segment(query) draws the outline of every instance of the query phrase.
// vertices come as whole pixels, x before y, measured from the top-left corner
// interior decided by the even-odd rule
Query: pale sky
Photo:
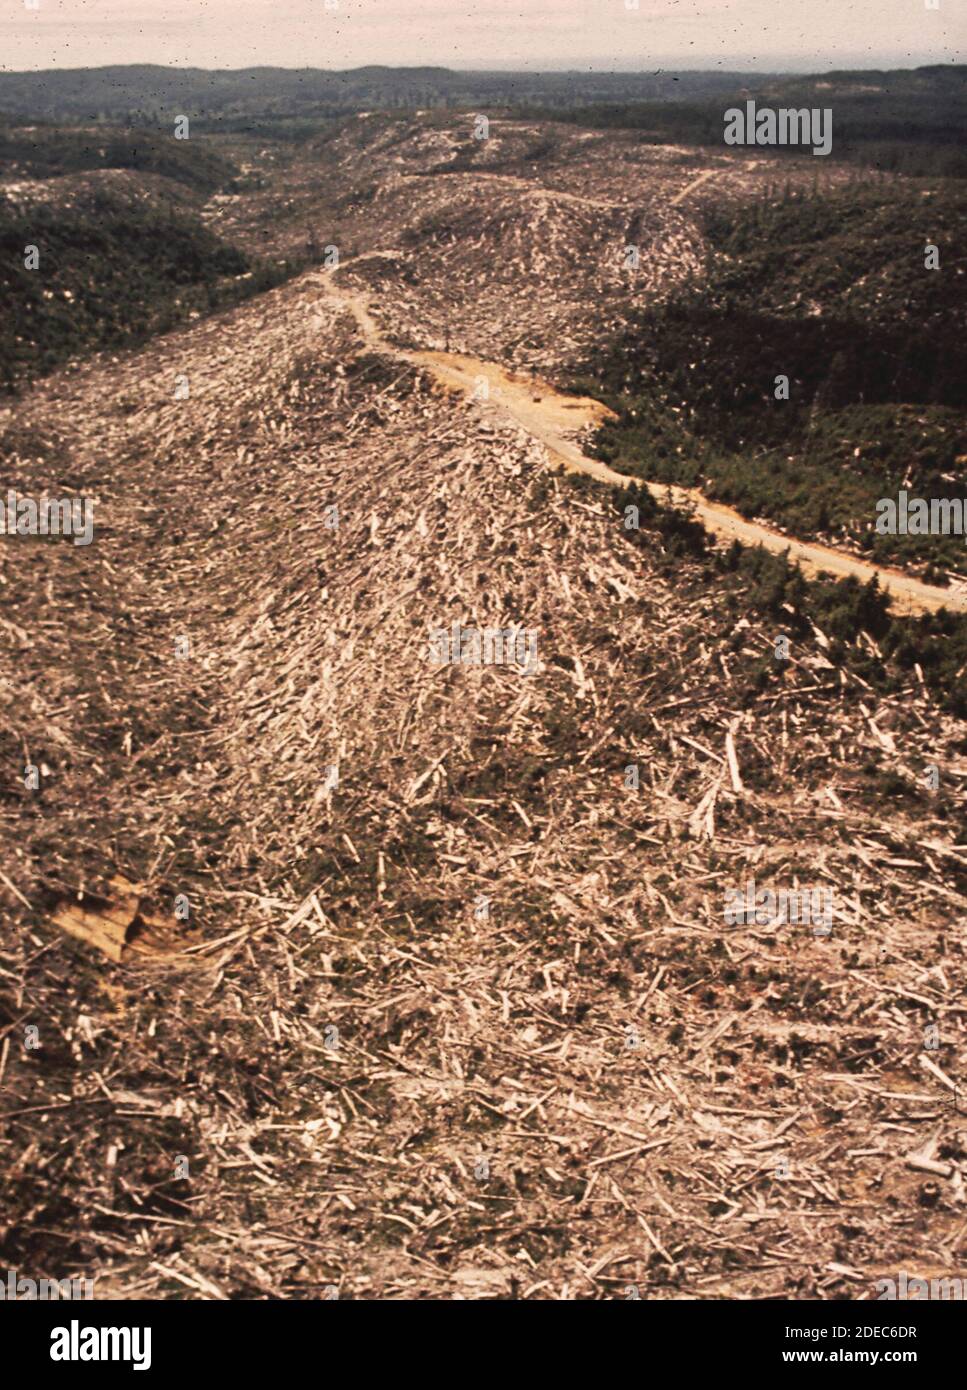
[[[967,0],[938,0],[939,9],[927,8],[928,0],[478,0],[187,0],[0,0],[0,68],[15,70],[146,63],[213,68],[260,66],[347,68],[375,63],[393,66],[433,65],[465,68],[653,70],[661,66],[815,71],[838,67],[913,66],[927,62],[963,62],[967,48]]]

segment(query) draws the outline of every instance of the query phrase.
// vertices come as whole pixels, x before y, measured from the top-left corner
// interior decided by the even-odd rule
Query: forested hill
[[[261,67],[235,70],[210,70],[149,65],[132,65],[50,72],[0,72],[0,113],[17,118],[41,118],[51,120],[131,119],[186,114],[218,119],[351,113],[360,110],[484,104],[503,106],[530,101],[559,109],[577,102],[619,102],[709,97],[767,79],[760,75],[731,72],[572,73],[459,72],[437,67],[401,68],[371,66],[345,71]]]

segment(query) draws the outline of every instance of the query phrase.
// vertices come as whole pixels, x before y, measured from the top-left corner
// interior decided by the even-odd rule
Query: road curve
[[[370,347],[428,370],[442,386],[465,395],[477,394],[543,444],[550,459],[571,470],[617,485],[646,485],[656,499],[690,507],[709,533],[728,542],[736,539],[748,546],[759,545],[777,555],[785,552],[809,577],[825,574],[838,578],[853,576],[864,584],[875,576],[897,612],[967,611],[967,590],[930,586],[894,568],[873,565],[844,551],[796,540],[762,524],[745,518],[731,508],[709,501],[699,490],[652,482],[618,472],[600,461],[587,457],[568,436],[586,427],[598,427],[612,414],[602,403],[586,397],[565,395],[546,383],[465,354],[398,349],[386,341],[372,317],[365,296],[336,286],[329,271],[314,276],[354,315],[364,340]],[[487,382],[485,398],[482,383]]]

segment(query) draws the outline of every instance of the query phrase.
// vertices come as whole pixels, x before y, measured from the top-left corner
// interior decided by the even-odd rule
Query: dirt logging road
[[[444,388],[470,395],[514,420],[525,432],[542,443],[551,461],[616,486],[640,485],[643,479],[619,472],[583,453],[570,436],[587,429],[600,427],[612,414],[603,404],[588,397],[567,395],[544,382],[470,355],[437,351],[399,350],[385,339],[373,318],[365,295],[337,286],[330,271],[317,277],[352,313],[368,347],[427,369]],[[794,539],[759,522],[747,520],[731,508],[712,502],[700,490],[647,482],[653,497],[691,509],[710,534],[727,542],[737,540],[748,547],[760,546],[775,554],[786,553],[810,578],[824,573],[840,579],[851,575],[864,584],[876,577],[897,612],[967,611],[967,591],[934,587],[892,568],[876,566],[842,551]],[[684,190],[683,194],[709,175],[703,175]]]

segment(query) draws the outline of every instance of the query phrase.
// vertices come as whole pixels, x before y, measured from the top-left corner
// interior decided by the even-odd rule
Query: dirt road
[[[611,415],[606,406],[590,398],[566,395],[540,380],[510,372],[499,365],[467,355],[434,351],[403,351],[386,342],[373,318],[364,295],[337,287],[330,272],[317,277],[354,315],[367,344],[399,359],[427,368],[445,388],[471,395],[498,410],[543,444],[549,457],[571,471],[579,471],[614,485],[641,484],[642,479],[615,471],[602,462],[586,456],[568,436],[590,427],[598,427]],[[824,573],[840,578],[851,575],[864,583],[877,575],[881,588],[890,594],[895,611],[914,613],[940,610],[967,611],[967,591],[930,586],[895,569],[876,566],[847,553],[814,543],[800,542],[761,523],[748,520],[729,507],[709,501],[699,490],[648,482],[652,496],[693,507],[697,517],[711,534],[728,542],[736,539],[748,546],[760,545],[775,554],[787,552],[809,577]]]

